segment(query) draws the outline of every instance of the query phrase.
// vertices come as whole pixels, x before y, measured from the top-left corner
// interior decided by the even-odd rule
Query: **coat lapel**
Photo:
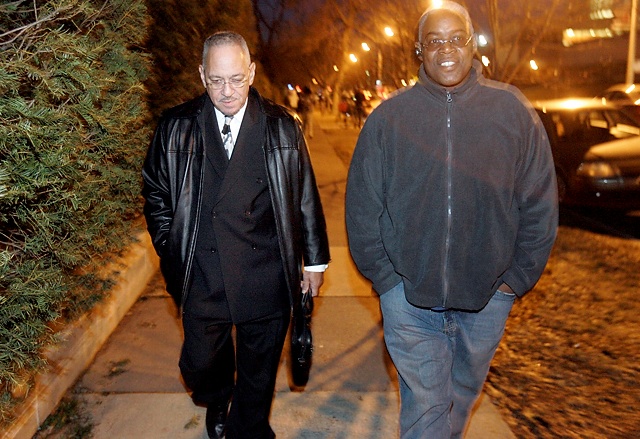
[[[259,148],[262,150],[264,141],[263,128],[260,109],[256,99],[250,95],[247,107],[228,167],[217,198],[216,202],[219,202],[225,195],[236,183],[238,179],[245,175],[244,170],[252,169],[256,166],[264,166],[264,162],[258,163],[253,163],[251,159],[252,154],[248,153],[250,148]]]
[[[219,127],[217,121],[213,104],[209,98],[207,98],[204,108],[199,117],[201,125],[205,128],[203,130],[205,149],[205,155],[220,178],[224,178],[229,162],[223,145]]]

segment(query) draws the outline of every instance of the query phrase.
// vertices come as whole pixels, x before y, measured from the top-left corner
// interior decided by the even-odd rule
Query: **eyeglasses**
[[[443,47],[446,43],[450,43],[454,48],[460,49],[467,46],[471,41],[474,35],[473,34],[465,40],[463,36],[455,36],[449,39],[432,39],[425,42],[421,44],[424,49],[431,52],[436,51]]]
[[[224,89],[227,84],[232,88],[236,89],[244,86],[247,82],[247,78],[237,79],[239,78],[233,78],[227,81],[220,79],[215,79],[207,81],[206,84],[214,90],[220,90]]]

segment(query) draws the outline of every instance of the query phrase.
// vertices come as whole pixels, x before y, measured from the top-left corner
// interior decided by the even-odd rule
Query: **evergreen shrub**
[[[149,61],[142,48],[146,37],[147,11],[143,0],[18,0],[0,3],[0,422],[11,421],[11,409],[16,403],[16,389],[28,389],[35,371],[43,366],[41,350],[55,338],[54,322],[66,322],[91,308],[108,291],[109,275],[99,272],[107,254],[115,254],[132,241],[132,226],[140,214],[140,169],[150,134],[150,128],[144,83],[149,69]]]

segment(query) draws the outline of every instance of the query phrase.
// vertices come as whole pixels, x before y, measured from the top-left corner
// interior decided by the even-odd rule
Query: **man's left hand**
[[[302,293],[306,293],[310,288],[312,293],[312,297],[318,296],[320,288],[324,282],[324,272],[317,272],[303,271],[303,279],[301,283]]]

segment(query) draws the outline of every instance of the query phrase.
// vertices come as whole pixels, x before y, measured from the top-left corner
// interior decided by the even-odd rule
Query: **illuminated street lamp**
[[[377,82],[382,82],[383,62],[382,47],[382,43],[377,43]],[[383,28],[383,32],[386,37],[391,37],[395,36],[395,33],[391,27],[386,26]],[[362,49],[366,52],[370,52],[372,50],[368,43],[362,41],[361,45]],[[355,55],[351,54],[350,59],[354,62]],[[370,76],[368,72],[366,76]]]
[[[371,49],[369,45],[365,42],[364,42],[360,44],[362,45],[361,46],[364,51],[367,52],[371,51]],[[369,70],[366,70],[365,74],[369,77],[371,76]],[[378,52],[379,54],[379,51]]]
[[[380,46],[378,49],[377,68],[378,72],[377,73],[378,79],[380,82],[380,84],[382,84],[383,62],[382,52]],[[392,28],[388,26],[384,26],[384,33],[388,38],[396,36]]]
[[[380,47],[377,54],[378,55],[377,60],[377,68],[378,72],[377,73],[378,79],[382,85],[383,59],[381,49]],[[388,26],[384,26],[384,33],[387,37],[391,37],[395,36],[395,34],[392,28]]]

